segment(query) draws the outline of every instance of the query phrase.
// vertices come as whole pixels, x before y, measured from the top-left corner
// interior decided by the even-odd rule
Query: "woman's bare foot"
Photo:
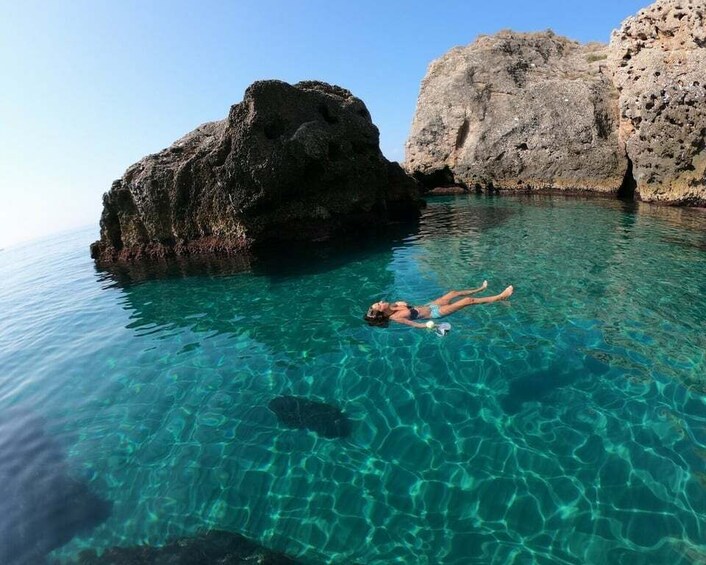
[[[509,285],[500,295],[499,293],[499,298],[504,299],[506,299],[510,297],[513,293],[514,289],[512,285]]]
[[[488,285],[488,281],[486,280],[484,280],[481,286],[482,291],[483,290],[486,289]]]

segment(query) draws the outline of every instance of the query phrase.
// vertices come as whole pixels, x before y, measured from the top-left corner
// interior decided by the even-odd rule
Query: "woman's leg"
[[[503,292],[497,295],[488,297],[476,298],[467,297],[450,304],[440,305],[440,313],[445,316],[471,305],[489,303],[507,299],[513,294],[513,286],[508,286]]]
[[[467,296],[471,294],[474,294],[486,289],[488,284],[485,280],[481,286],[481,287],[475,289],[467,290],[456,291],[452,291],[433,301],[429,304],[436,304],[440,306],[449,304],[451,300],[463,296]]]

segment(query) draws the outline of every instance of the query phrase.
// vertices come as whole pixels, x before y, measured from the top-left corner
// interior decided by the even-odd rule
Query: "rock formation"
[[[525,34],[505,31],[493,36],[482,36],[467,47],[455,48],[431,64],[422,83],[418,104],[407,146],[405,167],[429,188],[452,185],[480,189],[573,189],[634,195],[643,201],[706,206],[706,7],[702,0],[659,0],[633,17],[628,18],[614,34],[608,47],[597,44],[580,45],[550,32]]]
[[[618,137],[617,93],[605,68],[606,48],[598,44],[582,45],[551,33],[518,33],[503,31],[494,36],[482,36],[469,46],[455,48],[431,64],[423,81],[410,137],[407,143],[405,167],[429,187],[452,184],[485,189],[540,189],[544,188],[617,192],[624,181],[627,165]]]
[[[619,93],[620,134],[632,163],[637,193],[641,200],[706,206],[706,4],[701,0],[660,0],[628,19],[613,34],[610,45],[610,61]]]
[[[379,134],[364,103],[345,89],[319,82],[302,82],[293,86],[279,81],[254,82],[246,91],[243,102],[232,106],[226,120],[204,124],[167,148],[132,165],[104,196],[100,240],[91,246],[92,257],[103,262],[137,258],[208,253],[236,254],[250,249],[256,244],[274,240],[319,239],[350,228],[368,228],[392,219],[417,217],[422,203],[418,196],[416,184],[397,164],[388,162],[379,150]]]

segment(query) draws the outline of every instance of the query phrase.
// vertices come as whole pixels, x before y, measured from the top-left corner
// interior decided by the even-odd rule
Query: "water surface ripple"
[[[32,491],[0,500],[0,514],[21,508],[20,519],[37,520],[33,508],[45,487],[42,448],[61,451],[61,471],[113,506],[96,527],[69,533],[74,538],[52,552],[52,558],[69,563],[83,550],[151,543],[211,530],[232,530],[309,563],[568,563],[692,563],[706,560],[706,217],[703,213],[595,199],[444,197],[431,202],[418,228],[353,250],[324,248],[306,256],[219,268],[162,269],[157,275],[97,272],[87,254],[94,229],[0,251],[0,420],[21,417],[39,427],[37,449],[5,448],[0,473],[37,477]],[[382,298],[422,303],[450,289],[473,287],[488,278],[492,292],[514,283],[517,292],[508,303],[472,307],[450,317],[453,329],[445,338],[404,327],[369,328],[360,320],[367,304]],[[277,396],[297,396],[339,406],[353,422],[351,435],[330,440],[303,429],[285,429],[267,406]],[[0,444],[13,447],[17,427],[0,423]],[[38,525],[36,536],[50,536],[56,515]],[[10,544],[0,521],[0,544]]]

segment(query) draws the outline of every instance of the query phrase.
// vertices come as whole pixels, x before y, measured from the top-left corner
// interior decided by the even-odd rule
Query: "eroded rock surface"
[[[626,145],[627,153],[632,162],[637,194],[641,200],[706,206],[706,4],[702,0],[660,0],[628,19],[613,34],[610,45],[610,60],[620,97],[620,134]]]
[[[397,164],[386,161],[379,148],[379,134],[364,103],[343,88],[319,82],[302,82],[293,86],[279,81],[260,81],[247,88],[243,102],[232,106],[226,120],[204,124],[167,148],[132,165],[104,196],[100,240],[91,246],[92,257],[104,262],[137,258],[203,253],[238,254],[260,242],[321,239],[350,228],[366,229],[389,220],[417,217],[421,205],[416,184]]]
[[[428,187],[458,184],[469,188],[498,189],[561,189],[618,192],[624,180],[628,163],[618,137],[617,91],[606,68],[607,47],[598,44],[582,45],[551,33],[520,33],[504,31],[492,36],[482,36],[469,46],[455,48],[431,64],[423,81],[406,153],[405,167]]]

